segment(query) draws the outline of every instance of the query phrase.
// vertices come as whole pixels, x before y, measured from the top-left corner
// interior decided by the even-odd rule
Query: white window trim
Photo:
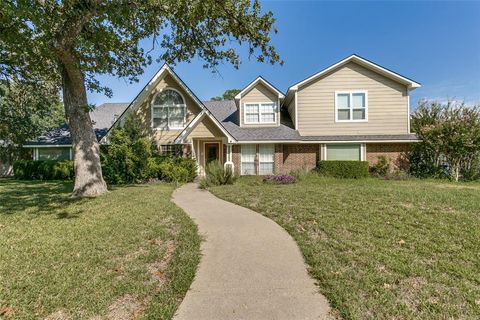
[[[243,112],[244,124],[276,124],[277,122],[278,105],[274,102],[249,102],[247,103],[243,103]],[[274,114],[274,118],[273,122],[262,122],[262,116],[261,105],[263,104],[273,104],[274,109],[273,114]],[[258,109],[259,121],[257,122],[248,122],[246,116],[247,112],[246,111],[246,106],[248,105],[258,105]],[[268,112],[263,112],[266,113],[270,113]]]
[[[267,164],[272,164],[272,173],[269,174],[274,174],[275,172],[275,144],[259,144],[258,151],[258,175],[262,175],[260,172],[260,167],[262,163]],[[273,147],[273,154],[272,161],[262,161],[260,156],[261,150],[260,150],[262,146],[266,146],[264,145],[268,145]]]
[[[355,122],[368,122],[368,91],[366,90],[348,90],[346,91],[335,91],[335,122],[339,123],[343,123],[348,122],[346,123]],[[366,94],[365,95],[365,119],[360,119],[356,120],[352,120],[353,114],[352,95],[358,93]],[[338,117],[338,95],[341,94],[349,94],[350,96],[350,118],[352,119],[347,120],[339,120]]]
[[[184,108],[184,113],[183,126],[177,127],[171,127],[169,123],[169,117],[167,112],[167,130],[183,130],[186,126],[187,110],[185,100],[186,102],[185,98],[181,92],[174,88],[169,87],[165,87],[155,94],[151,101],[150,105],[151,117],[151,128],[156,131],[157,130],[164,130],[164,128],[158,128],[154,127],[154,107],[162,107],[154,104],[157,95],[158,95],[164,91],[171,90],[176,92],[180,95],[184,102],[184,104],[176,105],[174,106],[180,106]]]
[[[360,147],[360,160],[351,160],[354,161],[365,161],[366,155],[366,144],[362,143],[347,143],[345,144],[352,145],[359,145]],[[324,151],[323,159],[321,160],[328,161],[336,161],[334,160],[328,160],[328,146],[331,145],[341,145],[345,143],[328,143],[330,144],[325,144],[323,145]]]
[[[244,162],[242,158],[243,155],[242,152],[244,144],[240,149],[240,175],[244,176],[247,175],[251,176],[252,175],[257,175],[256,160],[258,158],[257,145],[255,144],[247,144],[255,147],[255,155],[253,163],[254,163],[254,173],[252,174],[245,174],[243,171],[243,164]],[[250,163],[252,162],[247,162]],[[246,161],[245,163],[247,163]]]

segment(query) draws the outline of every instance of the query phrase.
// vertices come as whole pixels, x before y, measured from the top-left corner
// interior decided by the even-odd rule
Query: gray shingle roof
[[[99,140],[105,135],[107,131],[112,125],[114,123],[115,119],[119,117],[130,103],[106,103],[97,107],[89,113],[92,120],[93,127],[98,140]],[[69,128],[67,124],[63,124],[57,128],[53,129],[34,140],[26,143],[26,145],[70,145],[71,143]]]
[[[235,102],[232,100],[228,100],[224,101],[208,101],[202,102],[213,115],[237,141],[252,141],[275,140],[299,140],[301,138],[297,131],[293,128],[293,124],[287,112],[282,112],[280,126],[276,127],[254,128],[239,127],[239,117],[237,108]]]
[[[387,141],[398,140],[415,141],[419,138],[414,134],[384,135],[351,135],[307,136],[302,136],[295,130],[291,119],[287,111],[282,110],[281,119],[281,125],[277,127],[253,128],[239,127],[239,119],[237,107],[233,99],[226,101],[204,101],[203,103],[212,114],[237,141],[323,141],[327,142],[329,141],[336,142],[345,141]]]

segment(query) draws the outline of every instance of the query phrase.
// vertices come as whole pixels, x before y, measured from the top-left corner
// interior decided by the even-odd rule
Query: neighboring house
[[[408,151],[409,145],[418,140],[410,131],[409,92],[421,86],[420,84],[356,55],[353,55],[291,86],[284,94],[262,77],[257,78],[247,86],[231,101],[200,101],[168,65],[164,65],[117,119],[114,126],[122,125],[129,116],[138,117],[149,132],[161,151],[165,153],[181,153],[194,157],[197,161],[200,175],[204,174],[207,162],[217,160],[231,166],[237,174],[244,175],[287,173],[297,169],[313,169],[319,160],[364,160],[373,165],[381,154],[390,159],[394,167],[401,167],[403,154]],[[36,159],[50,157],[45,155],[62,146],[54,137],[30,143],[28,147],[35,147]],[[111,115],[123,109],[105,104],[94,111],[112,109]],[[108,143],[108,134],[112,126],[102,135],[98,135],[101,143]],[[68,155],[65,150],[56,154]],[[69,145],[69,137],[63,145]]]

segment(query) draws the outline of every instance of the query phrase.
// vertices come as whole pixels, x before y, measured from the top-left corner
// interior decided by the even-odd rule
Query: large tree
[[[59,88],[55,83],[38,81],[34,82],[12,81],[0,80],[0,141],[3,141],[4,146],[0,148],[0,161],[5,161],[11,163],[26,153],[21,147],[25,142],[36,137],[40,134],[59,125],[65,121],[63,109],[59,95]]]
[[[250,56],[255,56],[259,62],[279,63],[279,57],[270,41],[274,20],[272,12],[262,12],[259,1],[241,0],[73,0],[68,1],[52,0],[3,0],[0,9],[0,74],[7,78],[13,75],[23,78],[29,78],[31,74],[60,79],[66,116],[71,132],[75,164],[75,175],[74,196],[95,196],[106,192],[106,186],[102,176],[99,154],[99,146],[94,133],[88,111],[87,90],[91,90],[111,94],[110,89],[97,81],[95,77],[99,74],[108,74],[126,78],[135,82],[143,69],[155,59],[174,64],[181,61],[189,61],[196,55],[205,61],[205,67],[214,68],[225,61],[239,68],[240,58],[236,48],[247,45]],[[139,43],[144,39],[152,40],[152,50],[145,51]]]
[[[229,100],[233,100],[237,94],[241,92],[241,90],[239,89],[226,89],[221,97],[220,96],[212,97],[211,100],[214,101]]]

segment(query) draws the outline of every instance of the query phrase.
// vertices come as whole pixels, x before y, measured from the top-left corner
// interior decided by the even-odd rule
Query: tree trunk
[[[89,111],[83,75],[78,65],[73,66],[62,63],[61,67],[63,86],[63,99],[71,136],[74,162],[75,178],[74,189],[72,195],[74,197],[94,197],[103,194],[107,192],[107,187],[102,175],[100,159],[99,146],[92,124]]]

